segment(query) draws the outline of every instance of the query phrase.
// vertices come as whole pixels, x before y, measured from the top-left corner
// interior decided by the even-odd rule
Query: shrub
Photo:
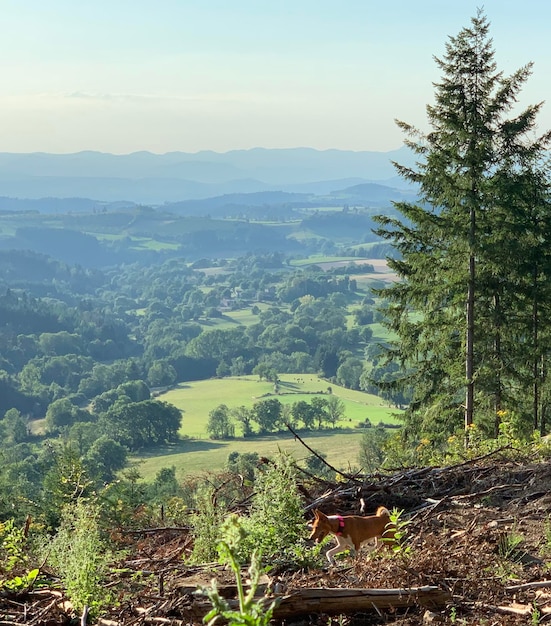
[[[302,503],[296,484],[294,464],[288,456],[280,455],[275,460],[264,464],[256,469],[254,491],[249,516],[243,516],[240,523],[244,531],[244,536],[237,549],[236,557],[242,562],[250,561],[255,550],[267,561],[282,565],[303,564],[312,557],[304,542],[307,530]],[[194,563],[213,561],[216,557],[216,547],[223,534],[222,527],[226,510],[215,496],[215,488],[203,488],[197,499],[197,512],[191,520],[194,538],[194,547],[191,558]]]
[[[244,519],[243,524],[247,534],[239,547],[241,551],[240,556],[243,560],[250,560],[254,550],[258,549],[266,560],[282,563],[294,563],[304,558],[303,540],[307,533],[301,498],[297,488],[295,468],[291,458],[281,453],[274,461],[264,465],[257,471],[254,496],[249,517]]]
[[[214,488],[205,486],[200,489],[197,495],[197,512],[191,519],[192,530],[194,537],[194,544],[192,553],[190,559],[192,563],[210,562],[216,559],[217,553],[217,544],[220,538],[221,528],[224,512],[218,504],[214,494]]]
[[[60,528],[57,534],[47,547],[49,551],[48,560],[50,564],[60,578],[76,611],[81,612],[88,608],[90,617],[94,618],[106,607],[112,603],[112,597],[105,589],[103,582],[108,570],[108,560],[109,554],[105,542],[102,540],[98,523],[99,509],[95,504],[79,500],[76,504],[68,505],[63,509]]]

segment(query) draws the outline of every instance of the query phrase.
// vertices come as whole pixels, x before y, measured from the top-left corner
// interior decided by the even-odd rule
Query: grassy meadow
[[[255,376],[232,377],[183,383],[157,397],[180,408],[184,412],[180,433],[184,439],[176,445],[156,450],[154,455],[145,455],[137,459],[139,472],[147,480],[151,480],[161,468],[175,466],[179,476],[223,468],[229,452],[256,452],[260,455],[271,456],[280,449],[290,452],[298,460],[310,453],[289,433],[242,439],[238,431],[234,440],[212,441],[207,437],[206,427],[210,411],[224,403],[230,408],[241,406],[252,407],[255,402],[275,396],[283,404],[291,404],[300,400],[310,402],[313,397],[327,397],[329,386],[334,395],[343,401],[345,408],[345,416],[337,425],[338,430],[314,431],[301,434],[307,444],[317,451],[326,455],[329,462],[342,470],[356,465],[363,430],[355,427],[367,418],[375,425],[379,422],[396,423],[398,410],[384,402],[377,396],[329,384],[315,375],[305,374],[281,374],[280,394],[273,395],[273,384],[260,380]]]
[[[213,441],[206,438],[186,440],[172,446],[156,449],[155,453],[131,458],[134,466],[145,481],[151,482],[162,468],[175,467],[177,479],[223,469],[230,452],[235,451],[242,453],[256,453],[260,456],[272,457],[280,451],[289,453],[299,462],[310,454],[306,448],[289,433],[282,434],[227,441]],[[358,456],[363,429],[349,429],[342,432],[328,431],[301,433],[303,440],[315,451],[324,455],[327,461],[335,467],[344,471],[348,468],[358,468]]]

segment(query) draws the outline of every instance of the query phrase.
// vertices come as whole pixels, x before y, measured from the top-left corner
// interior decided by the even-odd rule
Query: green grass
[[[327,397],[328,386],[345,405],[345,415],[334,430],[304,432],[301,436],[309,446],[326,456],[327,461],[339,469],[346,470],[350,467],[356,467],[363,429],[357,428],[357,424],[369,418],[373,424],[383,421],[387,423],[397,423],[398,410],[389,406],[377,396],[329,384],[315,375],[301,374],[281,375],[280,394],[273,396],[273,385],[254,376],[234,377],[198,381],[181,384],[157,398],[171,403],[184,411],[182,427],[180,433],[184,439],[176,445],[158,449],[148,454],[133,458],[143,479],[151,481],[161,468],[174,466],[179,475],[190,475],[223,469],[230,451],[255,452],[262,456],[272,456],[280,450],[288,452],[298,461],[311,454],[289,432],[246,439],[240,438],[224,441],[212,441],[207,437],[206,426],[210,411],[222,403],[231,408],[243,405],[249,407],[259,400],[275,397],[285,404],[303,400],[309,402],[315,397]]]
[[[256,376],[231,377],[196,381],[184,383],[158,397],[162,401],[168,402],[184,411],[180,435],[195,438],[207,438],[206,427],[210,411],[223,403],[231,409],[243,405],[250,408],[255,402],[275,396],[283,404],[291,404],[300,400],[310,402],[313,397],[327,397],[327,391],[330,386],[333,394],[344,402],[345,408],[345,418],[336,426],[345,427],[352,427],[368,418],[374,425],[380,421],[396,423],[396,418],[392,415],[399,412],[377,396],[330,384],[314,375],[308,374],[285,374],[280,376],[280,393],[276,395],[266,395],[273,394],[273,384],[266,381],[262,381]]]
[[[249,326],[260,322],[258,315],[252,313],[252,305],[241,309],[231,311],[227,311],[219,318],[215,317],[207,319],[208,321],[201,320],[200,323],[203,326],[204,330],[215,329],[219,329],[221,330],[234,328],[239,325]],[[255,303],[260,311],[265,311],[272,305],[265,303]]]
[[[160,470],[167,467],[175,467],[177,477],[191,476],[223,469],[230,452],[235,451],[242,453],[256,453],[260,456],[272,457],[280,451],[289,453],[299,463],[311,453],[290,434],[283,433],[278,435],[221,441],[213,441],[206,439],[183,441],[173,446],[157,449],[154,454],[131,458],[132,462],[145,481],[151,482]],[[342,431],[329,431],[300,433],[305,443],[317,452],[323,454],[328,462],[338,469],[344,471],[358,467],[358,457],[363,430],[359,429]]]
[[[358,257],[340,256],[326,256],[319,254],[321,255],[312,255],[305,259],[296,259],[292,260],[290,264],[295,267],[301,267],[323,263],[329,263],[347,261],[356,261],[360,260],[364,261],[367,259],[359,259]]]

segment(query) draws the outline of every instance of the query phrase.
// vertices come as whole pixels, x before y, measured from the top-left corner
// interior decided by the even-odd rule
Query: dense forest
[[[156,263],[145,261],[98,269],[66,264],[32,251],[1,252],[3,293],[0,297],[2,327],[0,421],[3,455],[1,502],[5,515],[12,511],[16,492],[18,517],[38,515],[49,493],[48,474],[68,456],[81,467],[90,485],[112,480],[125,465],[129,454],[178,440],[183,418],[179,410],[155,398],[154,391],[188,380],[254,374],[275,382],[282,373],[318,373],[328,380],[353,389],[375,390],[373,379],[386,377],[389,368],[379,363],[370,325],[378,316],[373,295],[357,286],[357,277],[374,268],[360,257],[326,270],[311,264],[301,270],[282,252],[215,260],[203,258],[191,263],[177,254]],[[245,435],[284,428],[278,404],[267,400],[239,420]],[[302,427],[334,422],[327,401],[317,405],[315,400],[296,407],[291,418]],[[248,309],[256,320],[249,325],[227,324],[226,312]],[[222,414],[211,425],[212,435],[220,438]],[[395,403],[406,403],[400,392],[386,396]],[[32,425],[38,420],[44,425],[39,432]]]

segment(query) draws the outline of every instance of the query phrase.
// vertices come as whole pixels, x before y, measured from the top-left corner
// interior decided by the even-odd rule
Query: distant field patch
[[[361,288],[368,289],[374,280],[379,280],[383,282],[394,282],[397,278],[396,274],[389,268],[386,260],[378,258],[348,257],[334,257],[317,255],[313,255],[305,259],[292,260],[292,265],[296,267],[306,267],[314,265],[325,271],[338,267],[345,267],[350,264],[361,265],[369,264],[373,266],[374,271],[360,274],[355,274],[353,277]]]
[[[135,250],[167,250],[169,249],[174,250],[178,249],[179,244],[170,242],[160,241],[150,237],[146,237],[130,236],[126,234],[114,234],[100,233],[87,231],[87,234],[93,236],[100,241],[108,241],[110,242],[128,240],[128,247]]]
[[[177,250],[181,244],[162,241],[160,241],[153,239],[143,239],[135,249],[160,250]]]
[[[252,312],[252,305],[243,308],[224,312],[221,317],[214,317],[206,319],[202,318],[197,321],[202,327],[205,332],[215,329],[222,330],[230,329],[240,325],[247,326],[260,322],[258,315]],[[261,312],[271,307],[269,303],[254,303]]]
[[[328,264],[336,264],[343,263],[343,264],[354,261],[358,261],[358,257],[341,257],[316,255],[312,255],[305,259],[295,259],[291,261],[291,265],[298,267],[313,265]],[[361,259],[365,262],[366,262],[366,259]]]
[[[345,408],[345,417],[337,426],[352,427],[368,418],[373,424],[383,421],[389,423],[397,423],[396,414],[400,412],[377,396],[330,384],[314,375],[304,374],[283,374],[281,378],[280,393],[273,396],[273,384],[266,381],[261,381],[255,376],[233,377],[186,382],[159,396],[159,399],[170,403],[183,411],[183,424],[179,434],[183,436],[198,438],[207,438],[206,425],[211,411],[221,404],[226,404],[230,409],[239,406],[252,407],[255,402],[274,397],[284,404],[291,404],[300,400],[309,402],[314,397],[328,397],[327,391],[330,386],[334,395],[343,401]]]
[[[192,476],[224,469],[230,452],[249,453],[256,453],[260,456],[272,457],[279,452],[290,453],[299,464],[311,453],[288,432],[276,435],[223,441],[212,441],[207,439],[183,441],[173,446],[156,450],[154,455],[146,455],[134,457],[130,460],[145,481],[151,482],[162,468],[175,467],[178,480],[188,475]],[[358,458],[363,429],[350,429],[342,432],[330,431],[300,433],[303,440],[318,453],[322,454],[331,465],[343,471],[352,471],[358,468]]]

